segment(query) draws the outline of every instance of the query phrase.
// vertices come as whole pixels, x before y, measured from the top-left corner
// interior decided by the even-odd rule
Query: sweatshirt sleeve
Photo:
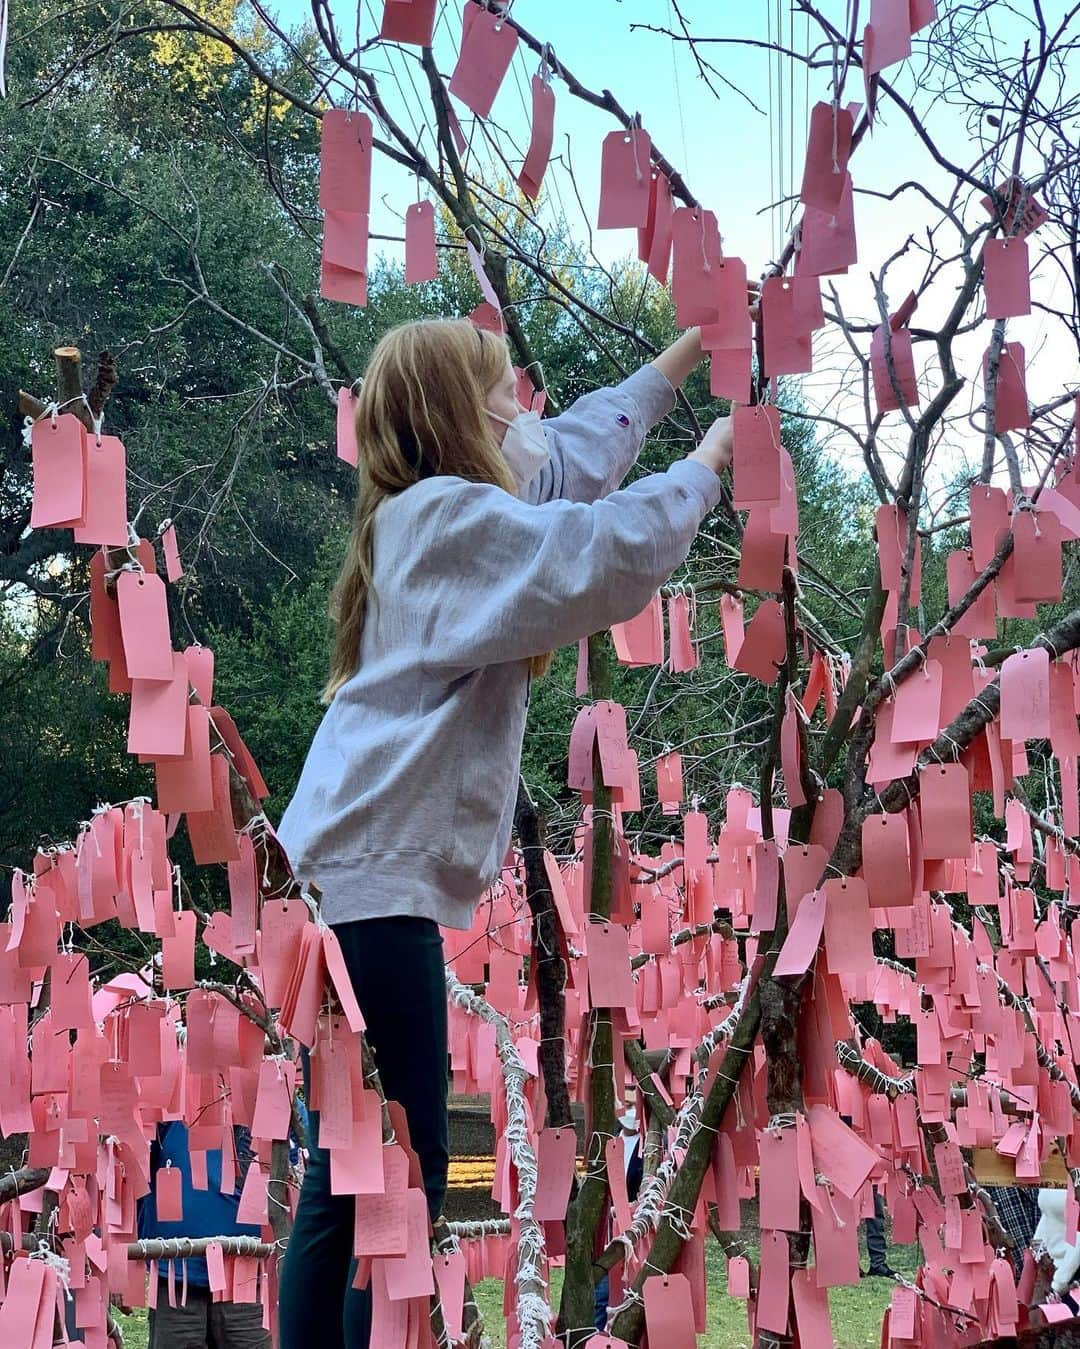
[[[596,390],[580,397],[565,413],[542,422],[551,460],[529,486],[528,500],[534,504],[560,499],[589,503],[617,489],[639,455],[647,432],[671,410],[676,399],[671,385],[661,372],[649,363],[614,387]]]
[[[491,664],[523,659],[552,650],[636,615],[686,557],[702,520],[720,498],[720,480],[706,465],[684,459],[664,473],[650,475],[591,504],[557,501],[534,506],[490,485],[459,482],[433,520],[422,555],[425,612],[422,620],[425,667],[464,673]]]

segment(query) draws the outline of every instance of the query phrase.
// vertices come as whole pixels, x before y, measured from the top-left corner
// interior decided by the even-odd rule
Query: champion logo
[[[621,413],[617,415],[616,419],[619,425],[625,427],[629,425],[629,418],[624,414]]]

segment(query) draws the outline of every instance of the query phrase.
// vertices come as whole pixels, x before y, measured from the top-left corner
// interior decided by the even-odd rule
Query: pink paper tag
[[[674,1273],[664,1276],[657,1275],[646,1278],[642,1288],[646,1322],[650,1343],[663,1346],[663,1349],[696,1349],[697,1341],[693,1316],[690,1283],[684,1274]]]
[[[940,726],[943,670],[940,662],[927,659],[920,668],[905,678],[896,688],[890,737],[895,742],[932,742],[937,736]]]
[[[850,172],[843,174],[843,186],[838,207],[835,212],[807,206],[802,219],[799,250],[796,256],[795,272],[797,276],[822,276],[846,273],[849,267],[858,261],[858,254],[854,214],[853,184]]]
[[[743,607],[741,600],[734,596],[723,594],[720,603],[722,628],[724,640],[725,654],[728,664],[734,668],[744,638]]]
[[[211,1241],[206,1248],[205,1254],[210,1292],[217,1294],[224,1294],[229,1286],[225,1268],[225,1259],[223,1249],[217,1241]]]
[[[565,1219],[570,1192],[574,1177],[574,1165],[576,1150],[576,1135],[572,1126],[563,1129],[549,1128],[539,1132],[537,1147],[537,1178],[533,1212],[535,1218],[540,1221],[561,1221]]]
[[[1030,414],[1027,401],[1025,349],[1020,342],[1006,342],[1002,349],[998,366],[995,396],[994,430],[999,435],[1010,430],[1027,428],[1030,424]],[[989,351],[983,355],[984,386],[989,368]]]
[[[731,661],[734,668],[758,679],[767,685],[775,683],[784,660],[786,645],[783,612],[776,600],[766,599],[760,604],[745,632],[737,653]]]
[[[601,179],[598,228],[639,228],[647,225],[651,182],[651,138],[641,127],[611,131],[604,139],[601,157]]]
[[[385,40],[427,47],[432,46],[435,20],[436,0],[409,0],[408,4],[399,0],[385,0],[380,35]]]
[[[662,664],[664,656],[663,610],[660,596],[658,592],[639,615],[623,623],[613,625],[611,631],[619,663],[632,667]]]
[[[928,764],[920,770],[920,815],[924,858],[931,860],[967,857],[970,853],[972,837],[971,793],[968,772],[962,763]]]
[[[466,1275],[466,1261],[461,1249],[434,1256],[433,1264],[445,1330],[451,1344],[463,1338],[463,1322]]]
[[[86,437],[86,487],[83,526],[74,525],[74,542],[124,547],[128,541],[126,489],[126,454],[124,445],[118,437],[106,435]],[[175,530],[171,525],[162,536],[169,578],[174,581],[173,564],[170,558],[170,539],[175,554]]]
[[[834,1343],[833,1339],[827,1290],[816,1283],[814,1271],[808,1268],[797,1268],[792,1271],[792,1296],[799,1333],[799,1344],[807,1346],[819,1346],[824,1349]]]
[[[1030,280],[1028,246],[1022,238],[987,239],[984,250],[984,278],[987,318],[998,319],[1027,315],[1031,310]]]
[[[870,21],[864,33],[863,65],[867,75],[873,75],[890,66],[906,59],[911,55],[911,29],[910,12],[908,0],[871,0]]]
[[[506,23],[503,15],[490,12],[467,0],[464,11],[463,36],[458,60],[449,83],[449,91],[479,117],[487,118],[490,114],[495,97],[512,60],[519,41],[516,29]]]
[[[30,525],[34,529],[67,525],[72,521],[82,525],[85,506],[86,476],[85,430],[75,415],[64,413],[54,420],[47,415],[34,422],[31,432],[31,448],[33,472],[33,496]]]
[[[161,578],[149,572],[121,571],[116,586],[127,675],[133,679],[171,680],[173,676],[173,656],[165,586]]]
[[[324,112],[321,121],[319,204],[323,209],[366,215],[370,205],[370,184],[372,153],[372,123],[366,113],[331,107]]]
[[[533,75],[532,80],[532,111],[530,144],[517,181],[521,191],[533,201],[537,200],[550,157],[553,140],[555,99],[551,85],[541,75]]]
[[[292,1092],[295,1075],[295,1064],[275,1058],[263,1060],[260,1066],[254,1114],[251,1126],[252,1138],[270,1140],[287,1138],[290,1124]]]
[[[622,1138],[617,1136],[607,1140],[604,1145],[605,1163],[612,1206],[618,1231],[625,1231],[631,1226],[632,1214],[628,1193],[626,1171],[627,1161]]]
[[[718,266],[723,259],[717,222],[713,212],[699,208],[679,207],[672,214],[672,263],[671,294],[676,307],[676,320],[680,327],[714,323],[719,319],[718,282]]]
[[[907,822],[903,814],[880,813],[867,816],[861,829],[864,877],[867,885],[869,904],[874,907],[887,908],[911,905],[914,895],[909,856],[909,846]]]
[[[736,406],[733,411],[734,449],[733,469],[734,479],[734,503],[740,510],[759,504],[773,504],[779,501],[780,487],[780,429],[779,414],[774,406],[767,405]]]
[[[589,922],[586,929],[589,991],[593,1007],[610,1007],[634,1008],[636,1004],[633,979],[631,974],[627,929],[620,924],[605,922]]]
[[[669,179],[664,173],[654,167],[650,195],[649,217],[645,229],[638,232],[639,259],[646,263],[650,275],[662,285],[667,283],[672,246],[672,223],[673,205]]]
[[[916,1289],[907,1287],[897,1286],[892,1289],[890,1308],[890,1333],[892,1338],[900,1340],[914,1340],[916,1336]]]
[[[747,302],[747,271],[745,262],[741,258],[729,256],[717,259],[712,265],[711,279],[713,300],[717,311],[714,318],[702,327],[701,340],[703,349],[711,354],[735,351],[749,352],[753,338],[753,324]],[[765,405],[765,411],[773,411],[771,405]]]
[[[1050,734],[1050,654],[1044,647],[1033,647],[1011,654],[1003,663],[999,677],[1001,735],[1013,742],[1047,738]]]
[[[934,1157],[942,1196],[967,1194],[967,1183],[962,1155],[956,1143],[951,1141],[934,1144]]]
[[[759,1134],[760,1222],[762,1227],[790,1231],[799,1231],[800,1187],[797,1165],[796,1146],[796,1132],[793,1127],[773,1130],[765,1129]]]
[[[364,1031],[365,1023],[356,998],[336,933],[329,927],[324,927],[322,934],[323,952],[328,976],[336,994],[347,1023],[352,1031],[358,1034]]]
[[[355,1198],[355,1217],[353,1255],[358,1256],[404,1256],[408,1253],[409,1237],[408,1218],[409,1160],[400,1144],[383,1148],[383,1165],[386,1191],[382,1194],[358,1194]]]
[[[405,282],[411,284],[434,281],[438,274],[434,209],[433,202],[425,200],[414,203],[407,208],[405,219]]]
[[[837,1112],[824,1104],[815,1104],[809,1108],[807,1115],[812,1139],[815,1170],[848,1199],[854,1198],[880,1160],[878,1154],[841,1120]]]
[[[336,447],[337,457],[354,467],[358,467],[358,445],[356,435],[355,422],[357,395],[345,385],[338,389],[336,412]]]
[[[130,754],[140,754],[155,757],[184,755],[188,725],[189,685],[187,664],[182,653],[173,652],[171,657],[173,674],[170,680],[132,678],[127,749]]]
[[[782,1232],[763,1230],[761,1234],[760,1262],[758,1284],[757,1311],[757,1324],[760,1329],[770,1330],[779,1335],[786,1335],[788,1331],[788,1313],[790,1298],[790,1251],[787,1235]]]
[[[830,970],[842,974],[866,974],[875,968],[873,945],[873,926],[866,883],[858,877],[827,878],[823,883],[822,890],[826,903],[824,929],[826,951]]]
[[[162,939],[162,981],[165,989],[176,990],[191,988],[195,982],[195,971],[194,967],[195,951],[196,915],[188,909],[174,913],[174,934]]]
[[[817,952],[825,921],[825,897],[822,891],[813,891],[801,900],[776,962],[774,973],[777,977],[802,975],[807,971]]]
[[[429,1217],[425,1193],[419,1189],[409,1189],[406,1193],[407,1235],[408,1239],[407,1254],[402,1257],[388,1257],[379,1261],[384,1267],[387,1291],[391,1300],[397,1301],[414,1298],[427,1298],[436,1291],[428,1236],[429,1230]]]
[[[746,1299],[750,1296],[750,1274],[749,1263],[746,1257],[737,1256],[729,1259],[727,1267],[727,1290],[728,1296]]]
[[[817,287],[817,279],[774,276],[766,279],[761,292],[761,325],[763,333],[764,371],[771,376],[808,373],[812,370],[811,325],[806,324],[800,312],[800,300],[803,287]]]
[[[180,557],[175,525],[171,523],[161,535],[162,548],[165,560],[167,579],[172,583],[177,582],[184,574]]]
[[[846,180],[847,161],[850,155],[854,120],[850,111],[834,103],[818,102],[812,110],[800,198],[807,205],[833,215],[838,211]]]
[[[911,334],[907,327],[892,331],[880,326],[875,329],[871,340],[870,361],[875,400],[878,411],[883,414],[898,409],[902,406],[915,407],[919,406],[919,392],[917,383]]]

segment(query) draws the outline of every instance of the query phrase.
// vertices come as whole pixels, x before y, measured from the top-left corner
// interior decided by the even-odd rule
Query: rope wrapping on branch
[[[749,985],[749,975],[740,982],[736,1001],[727,1017],[723,1020],[708,1033],[694,1050],[693,1055],[697,1062],[703,1066],[707,1066],[709,1060],[722,1041],[730,1039],[738,1025],[744,1007]]]
[[[916,1080],[914,1074],[908,1074],[901,1077],[894,1077],[885,1073],[861,1057],[852,1045],[844,1041],[837,1041],[835,1047],[836,1056],[840,1065],[859,1080],[868,1083],[873,1092],[893,1096],[901,1094],[909,1094],[915,1091]]]
[[[548,1299],[545,1269],[545,1242],[543,1229],[533,1216],[537,1176],[537,1160],[530,1141],[524,1087],[529,1074],[517,1050],[506,1019],[485,1000],[461,983],[448,967],[445,976],[449,999],[454,1005],[494,1027],[506,1098],[507,1114],[507,1140],[518,1177],[519,1201],[514,1216],[519,1226],[518,1259],[515,1277],[517,1318],[521,1337],[519,1342],[521,1349],[542,1349],[550,1333],[552,1314]]]
[[[449,1235],[459,1241],[480,1240],[490,1236],[510,1235],[511,1225],[509,1219],[488,1219],[490,1220],[449,1222],[445,1226]]]
[[[193,1238],[186,1237],[164,1238],[143,1238],[127,1244],[126,1253],[128,1259],[141,1261],[158,1260],[183,1260],[205,1256],[208,1247],[216,1243],[226,1255],[265,1259],[278,1253],[278,1249],[273,1243],[265,1243],[252,1236],[221,1235]],[[19,1238],[19,1249],[37,1251],[40,1239],[27,1232]],[[3,1231],[0,1235],[0,1250],[9,1255],[15,1248],[15,1238],[11,1232]]]

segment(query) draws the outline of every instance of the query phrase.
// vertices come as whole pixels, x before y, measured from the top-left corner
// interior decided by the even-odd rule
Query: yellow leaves
[[[158,63],[184,79],[199,93],[205,94],[222,85],[237,59],[235,52],[211,33],[183,32],[155,32],[150,38],[152,56]],[[239,0],[195,0],[192,9],[210,26],[234,37]]]
[[[272,36],[261,20],[248,29],[242,29],[238,19],[240,0],[193,0],[191,7],[207,26],[208,32],[158,32],[150,35],[151,55],[158,64],[172,73],[176,82],[203,96],[224,86],[240,58],[228,42],[222,40],[217,33],[232,39],[257,58],[272,47]],[[259,126],[265,111],[263,88],[259,85],[255,105],[244,119],[244,129],[249,132]],[[288,100],[277,94],[270,94],[270,115],[274,121],[283,122],[290,105]]]
[[[256,107],[252,108],[243,119],[243,129],[247,132],[251,132],[261,125],[265,114],[265,101],[260,88],[260,95]],[[287,99],[275,93],[270,93],[270,116],[273,121],[282,122],[291,106]]]

